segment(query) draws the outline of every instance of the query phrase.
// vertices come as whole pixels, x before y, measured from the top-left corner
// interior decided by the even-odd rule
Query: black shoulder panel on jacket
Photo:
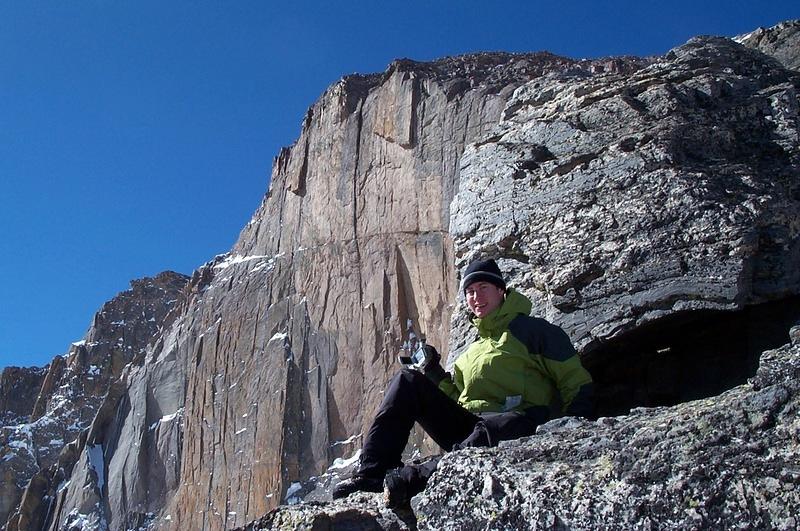
[[[530,353],[537,354],[556,361],[565,361],[576,354],[576,352],[567,334],[559,327],[550,323],[544,319],[521,315],[512,320],[509,326],[509,331],[526,346]]]

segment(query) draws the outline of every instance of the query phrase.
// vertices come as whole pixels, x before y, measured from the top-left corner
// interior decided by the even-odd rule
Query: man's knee
[[[402,368],[396,377],[399,380],[406,385],[410,385],[416,388],[425,387],[438,387],[428,378],[421,372],[417,370],[406,368]]]
[[[407,396],[411,395],[418,396],[422,393],[429,394],[432,388],[436,387],[426,376],[417,370],[406,368],[402,368],[394,377],[391,382],[386,394],[395,396],[400,395]]]

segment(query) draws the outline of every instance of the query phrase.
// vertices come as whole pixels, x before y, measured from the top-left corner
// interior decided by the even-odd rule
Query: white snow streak
[[[361,455],[361,448],[351,457],[346,459],[340,458],[335,459],[332,465],[327,469],[330,470],[343,469],[357,462]]]
[[[102,492],[105,482],[104,471],[103,448],[101,444],[91,445],[87,446],[87,455],[90,468],[97,474],[97,479],[98,489],[102,496]]]
[[[336,447],[334,446],[349,444],[353,442],[357,439],[362,436],[362,433],[358,433],[360,434],[354,435],[345,440],[340,441],[336,441],[329,446],[331,447]]]
[[[222,262],[214,266],[215,269],[224,269],[228,267],[242,263],[247,262],[254,260],[259,260],[268,259],[271,257],[264,255],[252,255],[248,256],[236,255],[226,257]]]

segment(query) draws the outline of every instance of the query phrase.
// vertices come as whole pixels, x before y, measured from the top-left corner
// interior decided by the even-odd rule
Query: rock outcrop
[[[513,284],[535,300],[536,312],[563,326],[577,343],[600,386],[600,414],[623,413],[638,405],[666,405],[719,393],[752,377],[760,351],[783,344],[799,312],[798,74],[758,51],[722,38],[695,39],[660,58],[577,61],[546,54],[480,54],[426,63],[398,60],[384,74],[348,77],[331,87],[308,112],[298,141],[276,158],[268,194],[230,253],[216,257],[194,273],[173,310],[137,356],[104,365],[113,377],[87,428],[59,454],[59,462],[31,481],[11,530],[24,528],[22,517],[44,529],[235,528],[268,514],[256,528],[348,525],[370,529],[413,529],[415,516],[389,514],[369,497],[269,511],[285,501],[324,496],[324,488],[312,490],[335,458],[355,457],[402,345],[415,334],[455,356],[469,338],[463,314],[456,306],[457,269],[479,253],[498,255]],[[637,410],[626,420],[602,421],[597,427],[609,441],[645,426],[649,418],[684,419],[714,401],[660,410]],[[440,477],[417,507],[420,528],[454,517],[437,504],[453,487]],[[513,487],[481,476],[480,490],[499,506],[521,503],[554,522],[535,498],[506,497]],[[469,493],[473,476],[445,478]],[[592,441],[590,424],[577,422],[573,433]],[[610,473],[627,474],[631,467],[613,467],[617,453],[608,453]],[[541,478],[556,474],[560,462],[544,463]],[[447,457],[445,471],[466,466],[454,455]],[[507,448],[469,453],[502,458]],[[552,440],[572,437],[551,423]]]
[[[800,497],[800,422],[797,415],[800,404],[800,327],[794,329],[794,342],[762,355],[760,368],[751,381],[710,399],[653,409],[640,408],[626,416],[601,418],[594,422],[572,418],[555,420],[541,426],[535,436],[501,443],[497,448],[468,449],[444,455],[426,490],[412,500],[414,516],[405,511],[390,512],[383,507],[382,494],[357,494],[345,500],[323,505],[313,503],[282,507],[245,528],[249,531],[275,529],[371,529],[492,530],[544,529],[796,529]]]
[[[231,252],[206,264],[192,279],[181,314],[147,354],[145,364],[123,372],[124,391],[106,400],[107,415],[97,415],[85,448],[102,447],[106,482],[87,472],[62,498],[52,525],[56,529],[77,521],[105,522],[112,528],[179,524],[186,528],[219,529],[242,525],[281,503],[292,485],[325,471],[334,458],[353,455],[396,363],[396,353],[412,329],[445,346],[455,284],[449,233],[449,209],[463,147],[495,126],[508,98],[519,84],[549,72],[633,71],[647,62],[639,59],[575,61],[546,54],[481,54],[425,64],[398,60],[383,75],[347,77],[327,91],[308,112],[299,141],[276,158],[269,194]],[[89,450],[83,451],[78,470],[92,468]],[[90,495],[80,495],[79,489],[88,482]],[[162,387],[168,377],[175,381],[168,391]],[[156,467],[136,466],[156,459]]]
[[[143,353],[145,348],[170,321],[169,314],[188,278],[177,273],[165,272],[153,278],[131,281],[131,289],[121,293],[103,306],[96,315],[84,339],[72,344],[67,355],[57,357],[44,369],[8,368],[4,370],[0,386],[0,402],[7,412],[0,430],[0,473],[4,479],[0,497],[0,521],[7,522],[7,529],[28,529],[46,514],[49,501],[43,497],[50,494],[36,490],[42,482],[47,483],[51,490],[56,490],[61,480],[68,481],[69,470],[57,470],[71,465],[60,456],[75,454],[65,448],[77,442],[81,433],[92,423],[110,386],[120,375],[123,368]],[[23,495],[32,485],[37,492],[31,491],[23,503]]]
[[[750,33],[735,38],[736,41],[744,45],[758,50],[777,59],[787,68],[795,70],[800,70],[800,32],[800,21],[795,20],[784,22],[770,28],[760,28]]]
[[[759,370],[750,382],[715,397],[665,408],[635,410],[629,416],[601,418],[596,422],[574,419],[555,420],[541,427],[535,436],[502,444],[495,449],[472,449],[445,456],[427,489],[415,506],[421,529],[455,530],[504,529],[797,529],[800,506],[800,421],[797,414],[800,407],[800,341],[763,354]]]
[[[707,342],[694,334],[696,316],[711,321],[710,310],[739,310],[772,301],[782,302],[753,310],[751,320],[715,342],[735,351],[736,369],[706,370],[703,376],[711,394],[742,381],[753,371],[759,351],[784,343],[789,325],[800,316],[800,305],[795,297],[800,291],[800,180],[798,92],[800,76],[767,57],[724,38],[698,38],[672,51],[649,66],[627,76],[553,76],[522,85],[510,101],[502,122],[490,137],[469,147],[463,157],[459,192],[453,203],[452,232],[460,265],[481,252],[500,255],[516,286],[532,298],[538,312],[564,328],[587,357],[587,364],[598,373],[630,364],[625,347],[624,334],[664,326],[693,338],[687,346],[679,334],[653,340],[651,360],[637,352],[635,363],[649,362],[666,350],[677,364],[708,365],[709,352],[692,361],[691,351]],[[654,389],[633,390],[634,395],[678,395],[657,381]],[[610,398],[609,408],[625,409],[635,397]],[[663,380],[672,369],[662,361],[652,380]],[[647,380],[645,365],[628,379]],[[772,337],[767,325],[782,324]]]
[[[666,405],[720,394],[753,376],[762,350],[786,344],[791,325],[800,319],[798,263],[800,258],[800,135],[798,131],[798,74],[759,52],[722,38],[697,38],[631,74],[547,75],[520,86],[509,100],[498,128],[465,149],[457,194],[450,208],[455,261],[459,267],[479,255],[499,256],[514,285],[535,300],[535,311],[567,329],[599,383],[601,414],[626,413],[635,405]],[[792,416],[797,375],[795,346],[781,349],[783,371],[764,364],[755,388],[744,386],[718,397],[662,409],[635,409],[630,416],[591,422],[564,419],[544,427],[542,436],[498,449],[453,454],[416,506],[420,529],[598,528],[731,526],[739,523],[790,528],[797,505],[793,473],[798,463]],[[340,506],[312,506],[281,508],[254,528],[283,528],[289,521],[307,529],[345,510]],[[451,363],[469,337],[461,312],[454,313]],[[779,458],[732,459],[741,440]],[[752,410],[752,419],[783,415],[786,426],[760,429],[759,419],[741,425],[742,415]],[[369,509],[361,524],[376,527],[380,513]],[[675,424],[664,438],[657,434],[660,424]],[[726,459],[739,464],[748,472],[727,468]],[[641,449],[626,446],[636,433]],[[690,426],[699,417],[706,424]],[[562,505],[548,505],[552,496]]]

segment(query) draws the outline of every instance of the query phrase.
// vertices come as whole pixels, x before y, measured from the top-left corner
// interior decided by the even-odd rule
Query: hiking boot
[[[388,471],[384,479],[383,485],[384,499],[386,507],[392,509],[406,509],[410,508],[411,498],[417,494],[423,491],[427,482],[427,477],[421,477],[417,468],[413,466],[400,467]]]
[[[382,492],[383,488],[383,479],[361,476],[357,475],[338,483],[332,492],[332,498],[337,499],[346,497],[355,492],[363,491],[364,492]]]

